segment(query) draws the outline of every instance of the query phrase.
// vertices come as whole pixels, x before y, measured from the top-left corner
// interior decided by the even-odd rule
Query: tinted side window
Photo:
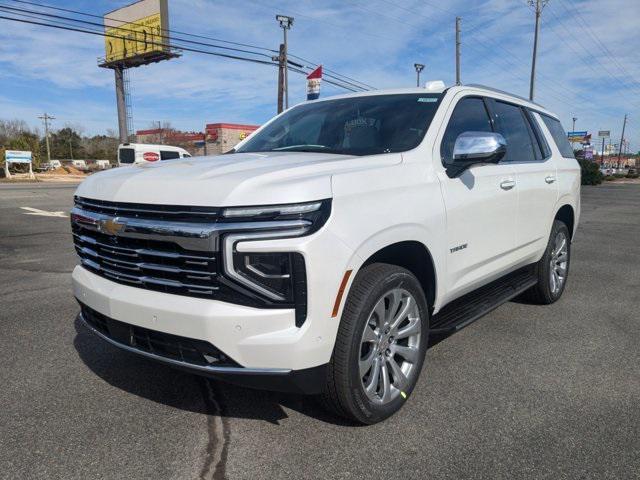
[[[498,126],[498,132],[502,134],[506,140],[507,144],[507,152],[504,158],[505,162],[523,162],[536,160],[532,136],[529,126],[520,107],[515,105],[505,103],[496,100],[494,105]]]
[[[560,121],[548,116],[542,114],[540,115],[550,132],[562,156],[568,158],[574,158],[574,154],[565,132],[560,122]]]
[[[551,156],[552,153],[549,145],[547,142],[545,137],[542,132],[538,121],[534,115],[532,111],[527,109],[528,117],[536,138],[537,138],[539,145],[541,149],[543,158],[547,158]]]
[[[134,163],[135,159],[135,154],[134,149],[130,148],[122,148],[120,149],[119,150],[119,159],[120,163],[131,164],[129,163]]]
[[[493,130],[490,119],[483,100],[476,97],[469,97],[461,100],[456,106],[450,119],[445,132],[440,149],[441,153],[441,158],[444,165],[452,163],[452,159],[454,146],[456,140],[459,135],[467,131],[492,132]]]
[[[167,151],[160,151],[160,159],[163,160],[176,159],[180,157],[180,156],[179,152]]]

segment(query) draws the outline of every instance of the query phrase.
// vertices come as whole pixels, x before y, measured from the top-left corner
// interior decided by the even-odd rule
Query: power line
[[[53,23],[47,23],[44,21],[27,20],[24,18],[16,18],[4,16],[0,16],[1,19],[36,25],[81,33],[84,33],[109,38],[121,38],[120,36],[77,27]],[[238,60],[267,65],[278,66],[272,61],[262,60],[217,52],[213,52],[179,45],[180,50]],[[357,89],[351,86],[343,84],[342,82],[325,79],[325,83],[353,92],[362,91],[364,88]],[[148,44],[165,48],[171,48],[171,45],[159,42],[146,41]],[[306,75],[308,72],[296,67],[289,65],[288,69],[297,73]],[[34,15],[11,13],[14,17],[19,16],[28,16],[32,18]]]
[[[344,83],[360,90],[375,89],[375,87],[346,76],[325,67],[325,76],[333,77],[335,81],[331,81],[325,78],[325,82],[345,89]],[[196,50],[186,48],[176,42],[184,43],[221,49],[269,58],[272,56],[264,53],[251,51],[191,40],[174,36],[169,40],[183,50],[190,51]],[[23,0],[8,0],[18,3],[32,5],[53,10],[61,11],[89,17],[102,19],[105,18],[112,21],[122,23],[129,25],[141,25],[134,22],[127,22],[120,20],[88,13],[66,8],[59,7]],[[168,29],[161,29],[164,32],[197,38],[207,39],[213,41],[271,52],[277,52],[276,50],[249,44],[229,41],[221,39]],[[93,22],[30,10],[22,9],[22,11],[32,14],[50,17],[103,28],[105,26],[101,23]],[[135,31],[120,27],[115,27],[123,31],[133,32]],[[21,11],[12,7],[4,6],[5,9]],[[316,63],[314,67],[308,66],[304,67],[313,70],[318,64]],[[170,39],[165,35],[159,36],[164,39]],[[309,63],[314,63],[307,60],[302,60]],[[292,57],[301,58],[291,54]]]
[[[44,17],[73,22],[85,25],[96,26],[101,29],[105,26],[100,23],[76,19],[69,17],[25,9],[22,9],[0,5],[0,9],[11,13],[18,14],[32,18]],[[203,42],[171,37],[170,41],[174,43],[177,42],[187,43],[201,46],[205,46],[255,55],[269,58],[272,56],[261,52],[257,52],[212,44]],[[131,33],[138,33],[135,31],[130,29],[119,27],[115,27],[121,31]],[[158,35],[162,39],[169,40],[169,37],[164,35]],[[11,0],[15,1],[19,0]]]
[[[563,1],[559,1],[564,10],[571,15],[575,15],[578,20],[582,23],[583,27],[581,27],[594,41],[597,46],[601,48],[604,54],[623,72],[624,72],[628,79],[632,79],[634,78],[618,60],[592,29],[580,13],[577,8],[571,13]],[[637,81],[631,84],[631,86],[636,85],[639,85]],[[636,86],[632,88],[637,88]]]
[[[137,26],[143,26],[142,24],[134,22],[129,22],[121,20],[80,11],[46,4],[33,2],[25,0],[8,0],[18,3],[26,4],[54,10],[66,12],[93,18],[105,19],[124,24],[129,24]],[[163,32],[172,33],[215,41],[228,44],[263,50],[273,53],[277,53],[276,50],[249,44],[225,40],[202,35],[185,32],[169,29],[162,29]]]
[[[588,55],[590,52],[584,45],[577,36],[572,33],[563,23],[557,14],[550,7],[549,11],[560,27],[580,45]],[[580,59],[586,65],[598,75],[601,75],[602,72],[600,72],[594,67],[592,63],[588,61],[574,48],[572,44],[561,38],[561,41],[567,45]],[[601,63],[597,57],[593,58],[601,67],[606,74],[620,86],[625,89],[630,88],[626,84],[622,83],[619,78],[610,72],[608,68]],[[561,36],[556,33],[559,38]]]

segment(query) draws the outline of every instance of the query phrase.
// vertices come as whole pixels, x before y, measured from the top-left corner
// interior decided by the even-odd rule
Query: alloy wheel
[[[551,252],[549,280],[550,282],[550,289],[553,295],[557,295],[561,290],[566,280],[568,267],[568,240],[566,234],[561,231],[556,234],[553,248]]]
[[[383,295],[376,303],[367,320],[361,339],[359,365],[359,375],[366,394],[371,401],[378,404],[388,404],[400,395],[404,396],[420,358],[422,324],[418,305],[412,294],[401,288],[394,288]]]

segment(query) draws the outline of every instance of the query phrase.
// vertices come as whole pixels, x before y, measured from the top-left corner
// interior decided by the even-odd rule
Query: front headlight
[[[261,253],[239,252],[235,251],[234,256],[234,270],[251,284],[253,288],[269,297],[290,303],[295,303],[295,280],[300,281],[300,264],[304,269],[304,260],[299,253]]]
[[[298,237],[308,235],[320,229],[330,216],[331,200],[322,200],[303,204],[239,207],[230,207],[223,210],[224,221],[232,221],[237,225],[246,222],[247,228],[228,233],[224,236],[222,241],[224,270],[225,276],[252,293],[276,306],[280,304],[296,307],[296,324],[301,325],[306,315],[306,275],[304,256],[297,252],[240,252],[237,247],[242,242]]]

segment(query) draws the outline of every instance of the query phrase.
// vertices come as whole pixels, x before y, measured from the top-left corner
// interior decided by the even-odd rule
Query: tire
[[[346,301],[321,398],[325,406],[340,416],[362,424],[374,424],[389,417],[399,410],[412,393],[422,368],[427,347],[429,318],[425,295],[417,278],[408,270],[394,265],[375,263],[365,267],[357,274]]]
[[[541,259],[536,266],[536,272],[538,279],[538,283],[525,293],[525,298],[533,303],[544,305],[552,304],[560,298],[566,286],[569,272],[571,248],[570,235],[568,228],[562,221],[555,220],[553,224],[547,247]],[[563,254],[556,251],[558,247],[566,253]],[[556,272],[555,277],[552,273],[554,267]],[[561,276],[558,272],[562,272]]]

